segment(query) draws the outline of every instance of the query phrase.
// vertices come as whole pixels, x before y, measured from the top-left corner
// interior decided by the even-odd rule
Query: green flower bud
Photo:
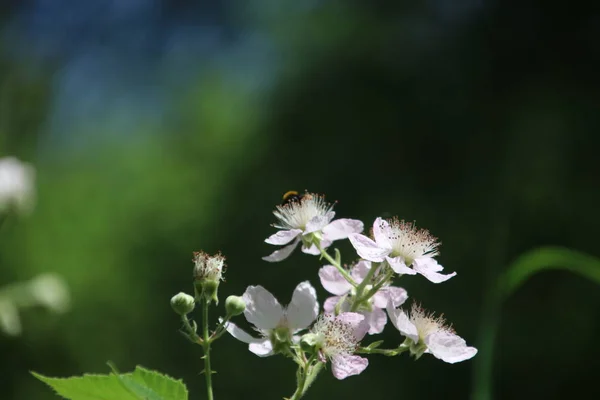
[[[186,315],[192,311],[193,311],[195,306],[195,302],[194,297],[182,292],[181,292],[171,298],[171,305],[173,309],[177,314],[182,315]]]
[[[214,301],[218,305],[218,293],[219,281],[207,280],[202,281],[195,281],[194,286],[195,286],[196,298],[197,300],[204,299],[210,303]]]
[[[226,297],[225,306],[226,312],[228,316],[236,316],[242,314],[246,308],[246,304],[242,297],[238,296],[232,296],[234,295]]]

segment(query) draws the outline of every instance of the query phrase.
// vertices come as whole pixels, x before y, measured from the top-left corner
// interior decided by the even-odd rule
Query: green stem
[[[298,381],[296,390],[292,396],[289,400],[297,400],[301,398],[312,384],[314,380],[320,371],[323,365],[323,363],[318,360],[315,364],[316,355],[314,355],[304,363],[299,364],[297,376]]]
[[[405,352],[409,350],[409,346],[400,345],[398,348],[394,349],[380,349],[376,348],[374,349],[362,348],[358,348],[356,351],[357,354],[381,354],[387,356],[396,356]]]
[[[182,315],[181,317],[185,328],[188,333],[189,338],[194,342],[199,344],[202,340],[197,334],[195,330],[191,325],[188,318],[187,319],[187,315]]]
[[[341,266],[339,262],[338,262],[329,255],[326,250],[325,250],[317,243],[316,245],[320,252],[323,258],[330,262],[333,266],[337,268],[340,273],[353,287],[357,287],[358,285],[345,269]]]
[[[379,266],[379,264],[373,263],[367,274],[361,282],[356,289],[356,293],[355,298],[350,310],[353,312],[357,310],[360,305],[363,301],[368,299],[370,297],[363,298],[363,294],[364,290],[367,285],[372,279],[375,273]]]
[[[207,392],[207,400],[213,400],[212,378],[212,374],[210,356],[210,350],[211,342],[209,334],[208,315],[209,305],[210,301],[206,299],[203,299],[203,314],[202,319],[203,341],[202,345],[204,350],[204,372],[206,380]]]

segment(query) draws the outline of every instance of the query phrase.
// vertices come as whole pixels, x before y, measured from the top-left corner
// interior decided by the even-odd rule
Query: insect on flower
[[[293,191],[287,191],[283,196],[281,205],[285,205],[292,202],[300,202],[304,196],[304,194],[300,194],[299,192],[295,191],[291,190]]]

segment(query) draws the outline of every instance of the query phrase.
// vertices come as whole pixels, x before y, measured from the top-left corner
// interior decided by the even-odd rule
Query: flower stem
[[[316,245],[322,256],[324,258],[328,261],[335,267],[337,268],[340,273],[353,287],[357,287],[358,285],[345,269],[341,266],[339,262],[334,259],[327,251],[320,246],[320,244],[316,243]]]
[[[303,364],[299,364],[297,376],[298,381],[297,384],[297,389],[289,400],[297,400],[301,398],[305,393],[311,385],[323,366],[323,362],[317,361],[315,364],[316,356],[314,355]]]
[[[208,317],[208,313],[210,301],[207,299],[203,298],[202,323],[203,340],[202,344],[204,352],[204,372],[206,381],[207,391],[207,400],[213,400],[212,379],[212,374],[210,358],[210,350],[211,342],[209,334]]]
[[[372,279],[375,273],[379,266],[379,264],[373,264],[364,278],[361,283],[357,286],[355,300],[352,305],[350,311],[355,312],[364,300],[367,300],[371,297],[364,296],[363,298],[363,293],[365,288],[369,283]],[[368,295],[371,291],[366,294]]]
[[[394,349],[380,349],[376,348],[372,349],[359,347],[356,351],[357,354],[381,354],[387,356],[395,356],[401,354],[406,351],[409,350],[409,346],[401,344],[398,348]]]

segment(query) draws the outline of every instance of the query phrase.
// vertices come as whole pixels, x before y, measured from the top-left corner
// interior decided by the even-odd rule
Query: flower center
[[[302,197],[300,201],[292,201],[283,205],[277,206],[275,211],[273,212],[278,221],[274,226],[280,229],[300,229],[305,230],[307,223],[313,218],[317,216],[324,216],[332,210],[333,206],[325,201],[323,196],[307,193]]]
[[[437,248],[440,244],[434,236],[430,234],[428,230],[424,229],[418,229],[412,222],[408,222],[394,218],[393,220],[389,221],[390,227],[388,238],[392,246],[392,251],[391,256],[394,257],[400,256],[404,258],[406,264],[409,265],[417,258],[426,255],[433,257],[438,254]]]

